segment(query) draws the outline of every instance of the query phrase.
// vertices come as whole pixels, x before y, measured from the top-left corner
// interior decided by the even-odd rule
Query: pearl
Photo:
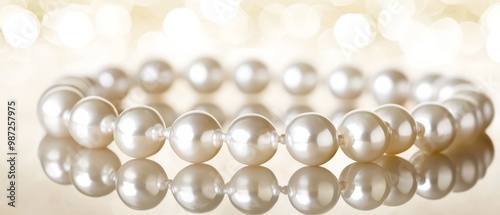
[[[97,76],[98,91],[98,95],[102,96],[113,103],[117,103],[126,96],[128,92],[131,85],[127,75],[123,70],[116,68],[107,68],[100,72]]]
[[[162,103],[151,103],[153,104],[148,104],[148,106],[156,110],[160,115],[164,122],[166,126],[172,125],[172,124],[175,120],[177,118],[177,114],[174,109],[170,106],[166,104]]]
[[[397,154],[405,151],[411,147],[414,143],[416,139],[417,134],[416,123],[412,116],[401,106],[393,104],[389,104],[378,107],[374,112],[385,122],[388,123],[389,128],[390,132],[390,138],[389,145],[386,151],[387,154]]]
[[[482,128],[485,129],[490,125],[494,117],[495,111],[495,109],[492,100],[487,96],[483,93],[478,91],[464,90],[462,90],[456,93],[459,95],[464,95],[474,99],[474,100],[478,102],[478,106],[477,107],[482,117],[480,117],[484,120],[484,124]]]
[[[389,156],[384,156],[377,160],[376,163],[386,170],[390,176],[390,184],[389,182],[391,188],[389,193],[383,204],[389,206],[397,206],[402,205],[409,201],[413,197],[417,190],[416,171],[412,164],[405,160],[397,156],[387,155]]]
[[[265,105],[258,103],[250,103],[242,106],[237,112],[236,117],[251,113],[260,115],[267,119],[268,119],[272,122],[274,121],[272,120],[276,118],[274,116],[271,112]]]
[[[271,159],[277,151],[278,143],[278,135],[273,125],[265,118],[259,115],[253,114],[248,114],[235,119],[231,124],[226,135],[226,142],[230,153],[237,161],[246,165],[259,165],[264,163]]]
[[[414,83],[411,90],[413,99],[417,102],[419,103],[431,101],[436,101],[437,99],[437,94],[438,88],[437,84],[441,80],[441,76],[436,74],[429,74],[414,82]]]
[[[296,171],[289,180],[288,185],[287,194],[290,202],[295,209],[304,214],[324,214],[331,210],[336,204],[340,197],[340,192],[339,183],[336,177],[327,169],[319,167],[306,166]]]
[[[196,105],[190,110],[195,110],[205,112],[211,115],[220,123],[224,123],[226,120],[226,116],[219,106],[211,103],[200,103]]]
[[[109,102],[102,98],[94,96],[89,96],[76,103],[70,113],[68,125],[68,129],[72,137],[81,145],[88,148],[100,148],[105,147],[113,141],[112,123],[118,114],[114,106]]]
[[[73,87],[77,89],[85,95],[91,95],[95,84],[94,80],[91,79],[87,77],[78,77],[68,76],[62,78],[58,80],[57,81],[55,85],[66,86],[68,86]]]
[[[221,131],[221,127],[214,117],[205,112],[197,111],[191,111],[182,115],[173,123],[169,137],[170,143],[174,152],[182,159],[188,162],[195,163],[203,163],[213,158],[219,151],[221,147],[221,141],[216,138]]]
[[[323,164],[330,160],[334,156],[338,149],[339,145],[337,138],[337,133],[335,128],[331,122],[325,117],[316,113],[304,113],[295,117],[286,128],[285,139],[287,150],[294,159],[306,165],[315,166]]]
[[[222,177],[216,169],[211,166],[204,164],[193,164],[186,167],[179,172],[171,183],[170,185],[172,193],[175,199],[183,209],[192,213],[204,213],[212,211],[214,209],[222,202],[224,195],[222,191],[224,184]]]
[[[390,138],[388,129],[384,121],[374,113],[361,110],[356,110],[350,112],[345,116],[338,129],[339,134],[341,135],[340,146],[344,153],[350,158],[356,161],[363,162],[369,162],[381,157],[386,151],[389,145]]]
[[[443,101],[449,98],[458,92],[465,89],[470,89],[475,90],[475,88],[472,84],[472,83],[464,79],[460,78],[450,78],[443,80],[439,83],[438,84],[438,88],[437,97],[438,101]]]
[[[479,179],[481,177],[479,169],[482,168],[478,165],[482,165],[476,157],[474,153],[479,147],[475,144],[468,144],[470,145],[460,146],[461,149],[454,149],[459,147],[454,147],[453,150],[447,150],[446,153],[456,168],[456,181],[453,188],[453,192],[463,192],[473,187]],[[485,169],[487,168],[483,167]]]
[[[152,60],[143,64],[139,71],[139,79],[140,85],[146,92],[151,93],[162,93],[169,89],[175,79],[175,75],[170,65],[164,61],[158,60]]]
[[[389,70],[377,74],[373,79],[371,86],[371,91],[375,100],[380,104],[393,103],[402,105],[406,100],[408,95],[407,94],[409,87],[408,79],[402,72],[395,70]]]
[[[119,169],[116,175],[116,191],[121,200],[129,207],[136,210],[147,210],[156,207],[164,198],[167,192],[166,185],[168,179],[166,174],[162,167],[153,161],[145,159],[135,159],[127,162]]]
[[[418,186],[417,190],[417,194],[424,198],[429,199],[440,199],[444,197],[451,192],[455,184],[456,178],[456,168],[450,159],[446,156],[442,154],[438,153],[428,154],[421,151],[415,154],[411,157],[410,161],[416,169]]]
[[[127,155],[134,158],[145,158],[157,153],[163,146],[165,141],[161,131],[165,126],[161,117],[157,111],[149,107],[143,106],[138,107],[132,107],[122,112],[115,121],[114,136],[115,143],[122,152]]]
[[[305,113],[314,112],[314,110],[310,107],[306,105],[296,105],[298,106],[293,106],[289,108],[286,112],[286,114],[283,121],[285,125],[287,125],[298,115]]]
[[[422,103],[413,109],[411,113],[417,123],[419,123],[424,133],[420,132],[414,145],[429,153],[433,153],[441,151],[451,145],[456,135],[455,120],[453,116],[446,108],[441,105],[432,103]]]
[[[364,80],[363,75],[358,69],[350,67],[340,68],[335,70],[330,74],[329,79],[329,85],[330,89],[335,96],[341,99],[354,99],[360,96],[363,90],[364,86]]]
[[[277,201],[280,194],[280,187],[274,174],[267,168],[260,166],[247,166],[239,170],[233,176],[228,184],[228,189],[227,191],[228,197],[233,206],[243,213],[248,214],[262,214],[268,212],[274,205]]]
[[[354,208],[360,210],[371,210],[376,208],[383,204],[389,193],[391,188],[389,175],[385,169],[374,163],[353,163],[342,170],[339,181],[341,188],[341,195],[345,202]]]
[[[335,110],[330,117],[330,119],[332,122],[334,126],[338,128],[343,119],[346,114],[356,109],[355,108],[353,105],[347,104],[345,105],[343,105]]]
[[[266,88],[270,80],[270,76],[266,66],[260,62],[255,60],[251,60],[241,64],[235,69],[233,78],[237,86],[242,92],[247,93],[258,93]]]
[[[444,101],[442,104],[452,115],[455,120],[456,124],[456,136],[452,144],[468,142],[473,140],[479,135],[480,129],[476,114],[477,114],[474,104],[465,98],[453,97]]]
[[[224,79],[224,75],[221,67],[219,63],[213,59],[209,58],[201,58],[192,63],[188,68],[186,72],[186,77],[190,84],[194,89],[200,93],[211,93],[215,91],[220,88]]]
[[[84,97],[83,93],[75,88],[67,86],[57,86],[50,88],[44,92],[39,101],[37,106],[38,118],[40,122],[47,132],[51,135],[55,137],[64,138],[70,136],[67,126],[67,122],[71,110],[76,103]]]
[[[119,159],[110,149],[104,148],[106,149],[82,149],[74,156],[71,164],[70,173],[71,182],[79,192],[85,195],[93,197],[98,197],[106,195],[112,192],[115,188],[115,184],[114,177],[121,164]]]
[[[307,64],[303,63],[296,63],[286,68],[283,74],[282,81],[285,88],[290,94],[297,95],[304,95],[308,94],[316,87],[317,83],[317,75],[315,69],[311,66]]]
[[[38,157],[40,161],[42,168],[49,179],[58,184],[65,185],[71,184],[69,172],[71,164],[71,160],[76,153],[79,149],[79,145],[71,138],[57,138],[46,134],[39,144],[38,149]]]

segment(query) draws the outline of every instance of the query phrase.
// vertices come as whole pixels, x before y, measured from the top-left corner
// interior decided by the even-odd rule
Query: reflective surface
[[[307,214],[331,213],[338,207],[345,211],[350,211],[345,204],[355,210],[385,210],[382,205],[394,207],[405,207],[421,200],[421,198],[441,201],[445,196],[466,197],[468,190],[479,190],[474,187],[482,183],[494,156],[493,144],[487,135],[482,134],[479,138],[467,144],[454,145],[443,153],[428,154],[422,151],[416,151],[408,161],[400,156],[386,155],[373,162],[365,163],[354,162],[348,165],[340,171],[338,179],[329,168],[306,166],[289,173],[288,179],[278,181],[279,168],[275,173],[268,168],[261,166],[249,166],[235,169],[235,173],[227,176],[228,166],[222,166],[219,170],[208,164],[193,164],[185,166],[175,174],[172,180],[168,179],[166,172],[173,171],[169,168],[165,169],[155,161],[146,159],[131,160],[121,165],[117,155],[109,149],[86,149],[79,147],[72,139],[60,139],[47,135],[41,141],[39,147],[39,160],[48,178],[55,183],[63,185],[72,183],[77,190],[85,195],[102,198],[116,189],[116,196],[121,199],[120,203],[134,210],[156,210],[165,206],[172,207],[172,200],[182,208],[180,212],[203,213],[211,212],[224,214],[228,205],[232,205],[234,209],[247,214],[259,214],[269,212],[275,207]],[[100,199],[94,199],[88,203],[99,203]],[[287,196],[285,203],[280,196]],[[171,190],[172,198],[166,194]],[[62,186],[53,189],[62,189]]]

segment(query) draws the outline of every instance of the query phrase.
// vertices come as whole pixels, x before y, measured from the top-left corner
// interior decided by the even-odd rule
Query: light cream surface
[[[59,78],[68,75],[93,75],[106,66],[119,66],[133,78],[141,63],[153,57],[168,60],[179,75],[192,60],[200,56],[211,56],[219,60],[228,74],[241,62],[249,58],[259,59],[267,65],[274,78],[270,85],[261,95],[247,96],[239,92],[235,84],[228,80],[215,94],[203,96],[196,94],[184,79],[177,81],[171,90],[157,97],[148,97],[139,88],[133,88],[126,100],[130,107],[147,101],[160,99],[173,107],[179,115],[201,101],[210,101],[220,106],[230,121],[241,106],[248,102],[259,102],[264,104],[279,118],[284,118],[289,107],[295,105],[309,105],[316,111],[328,116],[342,104],[328,91],[326,78],[330,70],[338,66],[348,64],[360,67],[367,77],[385,68],[400,68],[413,81],[429,71],[445,75],[465,77],[491,97],[497,110],[500,105],[500,65],[492,60],[485,47],[473,54],[462,54],[452,55],[452,60],[432,61],[433,55],[442,60],[442,54],[431,51],[417,55],[430,55],[415,61],[415,56],[401,51],[400,46],[407,47],[396,42],[388,42],[379,33],[372,43],[351,55],[345,55],[333,38],[332,27],[339,15],[346,12],[365,13],[365,1],[355,1],[354,5],[338,8],[326,0],[303,4],[313,6],[322,24],[316,31],[306,26],[291,27],[268,11],[284,11],[291,3],[282,4],[278,1],[271,7],[263,10],[264,1],[243,1],[241,11],[234,20],[222,26],[203,20],[196,1],[163,3],[156,6],[135,5],[131,11],[132,29],[122,39],[108,39],[97,32],[91,41],[82,48],[71,48],[52,43],[54,36],[48,27],[42,27],[42,36],[31,47],[24,49],[13,48],[0,38],[0,155],[1,159],[0,170],[0,214],[189,214],[177,204],[170,191],[158,207],[145,211],[136,211],[124,206],[116,192],[97,198],[91,198],[79,192],[71,185],[62,186],[51,181],[42,170],[38,156],[38,146],[45,133],[37,118],[37,102],[43,92]],[[485,175],[470,189],[464,192],[452,192],[441,199],[431,201],[416,194],[407,204],[395,207],[382,206],[367,212],[352,208],[341,198],[328,214],[496,214],[500,209],[498,202],[500,185],[500,163],[495,156]],[[7,102],[10,98],[17,100],[18,144],[17,181],[18,185],[16,208],[7,207],[5,199],[7,166],[6,159],[6,124]],[[310,96],[298,98],[288,95],[279,81],[281,72],[289,64],[299,60],[311,63],[317,70],[320,78],[318,86]],[[191,8],[200,16],[202,31],[187,41],[182,38],[177,41],[166,36],[162,31],[162,19],[169,10],[181,6]],[[460,21],[479,21],[478,11],[484,11],[487,6],[482,9],[472,3],[449,6],[439,9],[441,4],[428,0],[419,20],[438,19],[429,15],[436,11],[438,17],[450,16]],[[303,166],[289,155],[284,144],[280,145],[275,156],[263,165],[273,171],[282,187],[286,185],[292,174]],[[177,157],[167,142],[160,152],[150,158],[162,166],[170,179],[189,164]],[[224,145],[218,155],[208,163],[216,168],[227,183],[235,172],[243,166],[231,157]],[[332,160],[323,165],[338,178],[343,168],[353,162],[339,150]],[[300,214],[290,204],[287,197],[283,193],[268,214]],[[226,195],[220,206],[208,214],[236,214],[241,212],[234,208]],[[496,116],[487,131],[495,146],[500,140],[500,122]],[[378,106],[366,91],[356,103],[357,107],[372,110]],[[123,164],[130,159],[112,143],[109,148],[115,152]],[[417,149],[414,145],[410,150],[400,155],[408,160]],[[300,7],[283,13],[292,16],[300,14]],[[28,10],[39,10],[35,3],[29,1]],[[276,124],[279,134],[284,132],[284,124]],[[472,7],[462,15],[461,8]],[[415,105],[408,101],[407,108]],[[83,1],[85,5],[96,5]]]

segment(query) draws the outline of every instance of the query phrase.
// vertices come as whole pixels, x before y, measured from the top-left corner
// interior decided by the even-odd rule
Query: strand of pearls
[[[398,206],[409,202],[416,194],[424,198],[434,200],[443,198],[452,192],[462,192],[470,189],[484,176],[494,157],[493,143],[487,135],[483,134],[470,144],[462,146],[456,145],[444,153],[428,154],[422,151],[417,152],[407,160],[397,156],[385,155],[373,162],[368,163],[356,162],[346,166],[337,177],[328,169],[315,166],[305,166],[295,171],[284,185],[280,185],[276,176],[270,169],[262,166],[246,166],[241,168],[218,170],[207,164],[192,164],[185,167],[174,176],[169,177],[163,168],[153,160],[143,159],[134,159],[121,164],[117,155],[109,149],[90,149],[81,147],[71,138],[60,139],[47,135],[42,139],[38,149],[40,161],[43,169],[49,178],[56,183],[64,185],[71,184],[84,195],[95,197],[107,195],[115,190],[120,199],[129,207],[136,210],[147,210],[159,205],[169,190],[177,202],[184,210],[194,213],[202,213],[211,211],[218,207],[226,195],[234,207],[246,214],[259,214],[267,212],[274,206],[281,195],[287,196],[292,206],[303,214],[321,214],[330,211],[337,203],[340,197],[353,208],[360,210],[371,210],[382,205],[391,206]]]
[[[279,144],[284,144],[292,157],[305,165],[320,165],[330,160],[340,147],[347,156],[356,161],[371,162],[385,154],[397,154],[407,150],[414,144],[428,153],[440,152],[452,144],[477,135],[491,123],[494,113],[492,101],[483,93],[475,91],[471,83],[459,78],[445,79],[436,86],[437,79],[425,77],[414,85],[413,95],[420,103],[410,113],[401,105],[406,99],[410,86],[405,75],[397,70],[384,71],[376,75],[370,84],[371,92],[379,103],[396,103],[382,105],[374,111],[356,110],[347,113],[337,127],[323,115],[311,112],[297,115],[287,124],[285,133],[279,134],[268,118],[255,114],[249,114],[236,118],[225,133],[216,118],[204,111],[190,111],[180,116],[170,125],[166,125],[158,111],[150,107],[142,106],[129,108],[119,113],[110,101],[120,101],[127,93],[130,83],[125,73],[117,69],[109,69],[100,73],[95,81],[88,79],[71,79],[73,87],[68,87],[68,79],[61,84],[50,89],[40,99],[38,110],[40,121],[51,135],[62,137],[70,135],[81,145],[88,148],[104,148],[114,140],[122,153],[135,158],[146,158],[158,152],[168,140],[174,152],[183,160],[193,163],[203,163],[213,158],[225,143],[236,160],[247,165],[260,165],[271,159],[276,152]],[[209,58],[202,58],[192,63],[186,70],[186,78],[195,90],[201,93],[212,93],[222,85],[224,75],[218,62]],[[284,70],[282,82],[285,88],[291,95],[307,95],[317,86],[317,76],[313,67],[305,63],[296,63]],[[140,84],[146,92],[161,93],[168,89],[176,77],[167,63],[159,61],[146,62],[139,72]],[[262,91],[270,80],[265,65],[254,61],[248,61],[237,67],[234,74],[235,83],[244,93],[256,93]],[[361,92],[364,81],[360,72],[352,68],[341,68],[333,71],[328,82],[333,94],[343,98],[356,98]],[[96,96],[86,96],[93,91],[109,100]],[[439,99],[439,103],[426,101]]]

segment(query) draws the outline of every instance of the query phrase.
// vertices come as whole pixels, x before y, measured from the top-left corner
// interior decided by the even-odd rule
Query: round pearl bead
[[[69,172],[72,158],[76,155],[76,153],[79,149],[79,145],[71,138],[57,138],[46,134],[44,138],[41,141],[38,147],[38,157],[40,161],[42,168],[49,179],[58,184],[65,185],[70,185],[71,183]]]
[[[192,213],[205,213],[213,210],[220,204],[223,199],[224,195],[222,191],[224,184],[223,178],[216,169],[211,166],[204,164],[192,164],[181,170],[174,178],[170,185],[172,194],[181,207]]]
[[[175,75],[172,70],[171,66],[165,62],[160,60],[153,60],[145,63],[139,70],[139,81],[141,86],[146,92],[151,93],[162,93],[169,89],[175,79]]]
[[[456,168],[452,161],[446,156],[440,153],[436,153],[430,154],[422,152],[418,152],[411,157],[410,162],[415,168],[418,176],[419,176],[417,180],[418,184],[417,190],[417,194],[427,199],[440,199],[444,197],[451,192],[455,184],[456,178]]]
[[[315,69],[311,66],[307,64],[303,63],[296,63],[286,68],[284,72],[282,81],[285,88],[290,94],[299,95],[304,95],[308,94],[316,87],[317,83],[317,75]]]
[[[112,192],[115,188],[114,174],[117,172],[121,164],[119,159],[110,149],[104,148],[106,149],[82,149],[78,151],[77,155],[74,156],[71,164],[70,173],[71,182],[77,190],[87,196],[98,197],[106,195]]]
[[[416,171],[413,165],[404,159],[397,156],[384,156],[376,161],[376,163],[386,170],[387,170],[390,175],[390,183],[391,188],[389,193],[387,197],[384,202],[384,205],[391,206],[397,206],[402,205],[409,201],[413,197],[417,190]]]
[[[113,141],[112,125],[118,114],[114,106],[106,100],[95,96],[91,96],[82,99],[77,103],[75,105],[71,111],[68,124],[68,129],[72,137],[81,145],[88,148],[100,148],[105,147]]]
[[[456,134],[455,120],[450,112],[446,108],[441,105],[432,103],[422,103],[415,107],[411,113],[416,122],[418,122],[423,130],[423,134],[419,134],[415,143],[420,149],[430,153],[439,152],[445,149],[450,146],[454,139]]]
[[[388,104],[378,107],[374,112],[384,121],[388,124],[390,132],[390,138],[389,145],[386,151],[387,154],[397,154],[405,151],[411,147],[414,143],[416,139],[417,134],[416,123],[412,116],[401,106],[393,104]]]
[[[415,101],[419,103],[431,101],[436,101],[437,99],[437,92],[438,90],[437,83],[441,80],[441,76],[436,74],[430,74],[423,77],[417,81],[412,85],[412,96]]]
[[[456,93],[459,95],[464,95],[469,97],[472,98],[477,101],[478,105],[477,107],[482,117],[480,117],[484,120],[484,124],[482,128],[485,129],[490,125],[494,117],[495,111],[495,109],[492,100],[487,96],[483,93],[478,91],[464,90],[462,90]]]
[[[406,100],[408,95],[407,94],[409,86],[408,79],[404,74],[399,71],[395,70],[388,70],[380,73],[375,76],[371,84],[371,91],[375,100],[380,104],[393,103],[402,105]]]
[[[100,72],[97,76],[97,83],[98,85],[97,94],[105,98],[113,103],[116,103],[127,95],[130,87],[130,82],[126,73],[120,69],[116,68],[109,68]]]
[[[479,134],[480,130],[480,124],[478,123],[477,114],[474,104],[470,101],[465,98],[456,97],[452,97],[444,101],[442,104],[452,115],[454,117],[456,124],[456,136],[452,144],[468,142],[476,139]]]
[[[273,157],[277,150],[278,144],[278,135],[273,125],[265,118],[259,115],[249,114],[236,118],[231,124],[226,135],[226,142],[230,153],[237,161],[246,165],[259,165],[264,163]]]
[[[135,159],[127,162],[119,169],[116,175],[116,191],[121,200],[129,207],[136,210],[147,210],[156,207],[164,198],[167,192],[166,185],[168,179],[166,174],[162,167],[153,161],[145,159]]]
[[[354,208],[361,210],[371,210],[376,208],[383,204],[387,197],[390,191],[390,177],[386,170],[374,163],[353,163],[342,170],[339,178],[341,189],[342,189],[341,194],[345,202]]]
[[[157,153],[162,147],[166,139],[162,136],[161,131],[165,126],[161,117],[157,111],[149,107],[142,106],[144,107],[132,107],[122,112],[115,121],[114,136],[115,143],[122,152],[130,157],[139,158],[145,158]]]
[[[342,99],[354,99],[360,96],[363,90],[364,86],[364,80],[363,75],[358,69],[349,67],[340,68],[335,70],[330,74],[329,81],[329,85],[330,89],[335,96]]]
[[[276,203],[280,194],[280,187],[274,174],[267,168],[260,166],[247,166],[235,173],[228,184],[228,189],[227,194],[232,205],[240,211],[246,214],[263,214],[270,210]]]
[[[286,128],[285,139],[287,150],[294,159],[306,165],[317,166],[325,163],[333,157],[337,151],[339,146],[336,129],[330,121],[324,116],[314,113],[304,113],[295,117]]]
[[[474,90],[475,89],[471,82],[461,78],[450,78],[443,80],[439,83],[438,82],[437,100],[439,101],[443,101],[449,98],[455,94],[459,91],[466,89],[470,89]]]
[[[340,197],[340,190],[338,180],[331,172],[324,168],[320,167],[316,167],[306,166],[296,171],[289,180],[288,185],[287,194],[290,202],[295,209],[304,214],[324,214],[331,210],[336,204]]]
[[[222,71],[221,67],[219,63],[213,59],[209,58],[201,58],[192,63],[188,68],[186,72],[187,79],[193,88],[197,91],[201,93],[211,93],[215,91],[220,88],[224,79],[224,75]]]
[[[188,162],[195,163],[203,163],[213,158],[219,151],[221,147],[221,142],[218,138],[218,135],[221,131],[221,127],[214,117],[205,112],[197,111],[191,111],[180,116],[172,125],[169,138],[173,151],[182,159]]]
[[[270,76],[267,69],[265,65],[258,61],[252,60],[241,64],[235,69],[234,74],[234,80],[237,86],[242,92],[247,93],[258,93],[265,89],[269,82]]]
[[[67,121],[71,110],[74,105],[85,96],[77,89],[67,86],[57,86],[51,88],[44,92],[41,98],[38,103],[37,109],[39,121],[40,121],[42,125],[49,134],[55,137],[62,138],[69,137],[70,135],[67,126]]]
[[[340,147],[347,156],[356,161],[363,162],[371,162],[381,157],[386,151],[389,145],[390,138],[387,126],[383,120],[375,114],[371,112],[360,110],[356,110],[350,112],[345,116],[338,129],[339,134],[342,135],[340,142]]]

